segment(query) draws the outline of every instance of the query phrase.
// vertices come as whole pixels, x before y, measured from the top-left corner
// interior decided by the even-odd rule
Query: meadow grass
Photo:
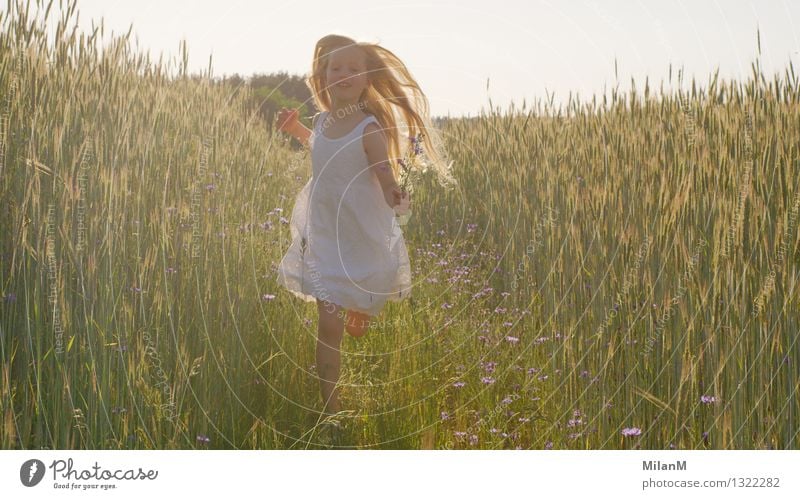
[[[799,321],[800,203],[800,88],[792,66],[768,81],[756,60],[749,80],[681,83],[677,92],[639,88],[557,107],[547,103],[490,109],[478,118],[445,120],[441,126],[460,186],[447,192],[428,177],[415,186],[412,217],[403,228],[414,269],[412,300],[388,304],[364,339],[344,338],[342,345],[343,446],[363,448],[585,449],[648,448],[798,448],[800,370]],[[321,403],[314,362],[316,305],[298,300],[276,284],[276,267],[289,242],[288,220],[295,196],[310,175],[309,155],[293,149],[247,106],[248,89],[236,93],[213,83],[212,62],[204,73],[190,76],[185,44],[175,65],[131,51],[128,34],[98,48],[103,27],[88,36],[74,30],[75,2],[70,2],[53,39],[45,35],[43,20],[15,1],[0,16],[0,258],[0,417],[0,446],[5,449],[240,448],[279,449],[317,448]],[[35,2],[49,13],[52,3]]]

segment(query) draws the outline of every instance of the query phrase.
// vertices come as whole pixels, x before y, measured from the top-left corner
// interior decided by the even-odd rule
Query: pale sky
[[[555,92],[555,102],[566,102],[570,90],[586,99],[614,86],[614,57],[618,60],[620,89],[628,88],[632,75],[641,89],[646,74],[655,90],[662,79],[666,82],[669,64],[683,66],[690,82],[693,74],[703,83],[718,66],[721,78],[747,77],[757,52],[756,27],[761,29],[762,65],[767,75],[786,69],[791,60],[800,73],[800,0],[594,1],[437,0],[421,2],[394,0],[304,0],[300,1],[206,0],[77,0],[81,27],[88,31],[91,19],[105,18],[106,36],[126,32],[132,23],[134,44],[157,60],[159,52],[177,59],[180,38],[188,40],[190,71],[207,68],[209,55],[213,55],[214,76],[236,73],[245,76],[283,70],[303,76],[310,71],[314,45],[321,36],[337,33],[362,41],[377,42],[397,54],[409,68],[428,97],[433,115],[478,115],[489,99],[505,108],[512,99],[518,106]]]

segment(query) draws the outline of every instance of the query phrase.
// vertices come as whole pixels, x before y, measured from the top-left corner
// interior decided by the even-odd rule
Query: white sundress
[[[378,314],[387,300],[400,301],[411,295],[411,276],[409,259],[404,239],[393,209],[387,205],[378,178],[369,165],[362,141],[363,131],[367,124],[378,121],[371,115],[362,120],[351,132],[341,138],[329,139],[323,134],[323,124],[330,113],[322,112],[309,140],[312,156],[312,176],[296,197],[290,223],[291,242],[279,265],[277,282],[299,298],[309,302],[318,299],[334,303],[344,308],[374,316]]]

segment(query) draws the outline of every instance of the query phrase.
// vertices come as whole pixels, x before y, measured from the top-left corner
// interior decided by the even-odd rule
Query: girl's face
[[[330,54],[326,71],[326,84],[329,91],[332,95],[343,101],[354,101],[358,99],[363,91],[369,84],[366,72],[365,55],[358,47],[350,46],[334,51]]]

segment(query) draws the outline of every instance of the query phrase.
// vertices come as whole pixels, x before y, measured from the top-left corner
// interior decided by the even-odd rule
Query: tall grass
[[[365,448],[798,448],[800,369],[798,304],[800,88],[792,66],[768,81],[756,60],[750,80],[682,84],[677,94],[636,89],[558,108],[538,102],[533,108],[490,109],[479,118],[450,120],[442,124],[461,187],[443,192],[428,178],[415,189],[414,214],[404,229],[416,278],[412,301],[387,304],[379,325],[363,338],[343,340],[342,391],[347,445]],[[310,174],[308,156],[293,151],[247,107],[248,90],[232,95],[213,83],[212,62],[201,75],[189,75],[185,44],[177,61],[154,61],[129,49],[129,34],[100,49],[103,26],[87,36],[74,28],[75,2],[67,3],[52,40],[43,29],[53,3],[35,2],[44,15],[35,16],[20,2],[10,2],[0,18],[0,207],[0,275],[1,447],[7,448],[314,448],[321,404],[314,362],[316,307],[299,301],[275,285],[276,267],[289,242],[287,222],[296,193]]]

